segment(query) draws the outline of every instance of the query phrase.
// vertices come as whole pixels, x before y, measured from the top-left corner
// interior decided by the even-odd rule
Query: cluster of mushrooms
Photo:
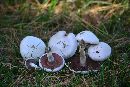
[[[38,69],[42,69],[48,72],[56,72],[61,70],[64,66],[65,65],[72,71],[76,73],[86,73],[90,71],[98,71],[100,68],[102,60],[103,61],[108,58],[111,54],[111,48],[107,43],[103,42],[99,42],[99,40],[96,36],[95,34],[94,34],[90,31],[83,31],[76,35],[76,36],[72,33],[67,34],[65,31],[60,31],[51,37],[48,43],[48,46],[46,47],[45,43],[40,39],[36,37],[32,36],[27,36],[21,41],[20,46],[20,52],[25,62],[25,66],[29,69],[34,69],[32,68]],[[69,62],[65,64],[65,60],[69,60]]]

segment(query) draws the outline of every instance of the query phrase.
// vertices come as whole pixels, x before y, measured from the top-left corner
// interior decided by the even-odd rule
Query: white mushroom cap
[[[78,35],[77,33],[76,39],[79,41],[84,40],[86,42],[84,43],[94,44],[98,44],[99,43],[99,39],[97,38],[95,34],[90,31],[84,31],[80,32]]]
[[[42,67],[46,65],[42,65],[42,57],[46,56],[47,54],[48,53],[44,54],[43,54],[39,60],[39,66],[43,69],[48,72],[55,72],[59,71],[64,67],[65,61],[63,57],[58,54],[58,57],[59,55],[62,60],[62,64],[60,66],[53,69],[48,68],[46,67]],[[57,54],[58,53],[52,52],[53,53]],[[46,62],[46,61],[45,60],[45,62]]]
[[[21,41],[20,46],[20,52],[24,60],[25,59],[37,59],[37,58],[42,56],[45,52],[45,47],[46,49],[45,43],[40,39],[36,37],[32,36],[27,36]]]
[[[60,39],[64,37],[66,33],[65,31],[60,31],[58,32],[50,38],[48,45],[51,46],[53,42],[56,42],[54,41]]]
[[[61,35],[63,36],[57,35],[61,32],[62,32],[64,31],[60,31],[54,35],[50,38],[50,40],[48,44],[52,51],[55,52],[60,53],[58,54],[62,55],[62,57],[66,59],[73,56],[75,53],[77,49],[77,42],[74,34],[73,33],[69,33],[67,36],[65,35],[66,33],[64,30],[65,33]]]
[[[111,48],[108,44],[104,42],[101,42],[97,45],[93,45],[88,48],[88,54],[91,59],[97,61],[102,61],[108,58],[111,54]]]

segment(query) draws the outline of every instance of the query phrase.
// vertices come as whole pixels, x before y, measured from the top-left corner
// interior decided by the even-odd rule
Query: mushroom
[[[78,46],[79,44],[79,54],[76,55],[70,60],[69,69],[74,72],[79,72],[77,73],[81,72],[82,73],[90,71],[88,70],[93,70],[94,71],[99,69],[100,63],[97,62],[92,60],[89,58],[88,57],[86,54],[85,49],[87,49],[88,48],[90,44],[99,44],[99,40],[96,36],[95,34],[94,34],[90,31],[84,31],[80,32],[79,34],[77,34],[76,38],[79,43]]]
[[[100,42],[99,44],[95,45],[91,45],[88,49],[88,54],[91,59],[95,61],[103,61],[108,58],[111,54],[111,48],[108,44],[104,42]]]
[[[23,59],[27,60],[25,59],[36,59],[40,57],[45,53],[45,49],[46,47],[44,42],[40,39],[36,37],[32,36],[27,36],[21,41],[20,45],[20,49],[21,57],[22,55]]]
[[[85,47],[86,49],[87,45],[92,44],[98,44],[99,43],[99,39],[95,36],[97,35],[95,35],[90,31],[84,31],[80,32],[79,34],[77,34],[76,38],[79,42],[79,46],[80,60],[80,64],[81,66],[85,66],[86,60],[86,56]]]
[[[25,65],[27,69],[33,69],[33,68],[37,69],[41,68],[39,66],[38,60],[37,62],[35,59],[26,59],[25,61]]]
[[[41,57],[40,56],[39,62],[39,66],[43,69],[48,72],[56,72],[60,70],[64,67],[65,62],[63,57],[57,53],[55,52],[53,52],[48,49],[47,48],[47,53],[45,54]]]
[[[32,36],[27,36],[21,41],[20,46],[20,51],[21,55],[23,58],[25,62],[25,66],[29,69],[34,68],[39,68],[37,64],[36,63],[39,58],[40,57],[45,53],[45,49],[46,47],[44,42],[40,39],[36,37]]]
[[[74,34],[73,33],[69,33],[67,36],[65,31],[60,31],[58,32],[50,38],[48,45],[51,49],[51,51],[55,52],[59,54],[65,59],[72,57],[75,53],[77,49],[77,46],[78,44]]]

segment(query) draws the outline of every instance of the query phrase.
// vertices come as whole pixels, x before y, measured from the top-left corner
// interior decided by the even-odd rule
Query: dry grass
[[[43,86],[59,87],[59,86],[82,87],[87,87],[91,86],[95,87],[97,86],[112,87],[110,86],[119,87],[123,87],[130,86],[130,58],[129,60],[130,54],[130,35],[129,28],[130,18],[128,15],[130,14],[129,7],[129,1],[125,0],[125,1],[116,1],[109,0],[105,1],[101,0],[95,1],[84,0],[82,1],[78,0],[75,2],[69,2],[54,0],[53,1],[49,0],[42,3],[37,0],[27,0],[26,2],[18,3],[16,2],[12,5],[11,5],[5,1],[4,4],[0,4],[0,43],[0,81],[1,79],[0,85],[1,87],[12,86],[34,86],[38,87]],[[98,73],[91,73],[84,75],[76,74],[69,71],[66,66],[62,71],[55,73],[47,73],[44,71],[27,70],[23,64],[23,60],[19,52],[19,46],[20,42],[25,36],[30,35],[36,36],[40,38],[47,43],[48,39],[55,33],[60,30],[64,30],[68,32],[73,32],[76,34],[83,30],[91,30],[99,37],[101,41],[104,41],[110,44],[112,48],[112,53],[111,57],[104,62],[101,69]]]

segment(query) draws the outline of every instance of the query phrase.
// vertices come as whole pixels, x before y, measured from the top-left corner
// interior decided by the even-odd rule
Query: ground
[[[79,87],[89,87],[87,86],[94,87],[130,87],[130,9],[129,0],[1,0],[0,3],[0,87],[18,86],[22,87],[37,86],[35,87],[47,86],[62,87],[60,86]],[[55,73],[48,73],[42,70],[28,70],[24,65],[23,60],[20,54],[19,49],[20,42],[25,36],[32,35],[40,38],[46,43],[52,35],[60,30],[64,30],[68,32],[72,32],[76,34],[83,30],[89,30],[96,34],[98,38],[102,41],[108,43],[112,48],[112,55],[108,59],[104,61],[99,72],[96,73],[92,72],[88,74],[76,74],[69,71],[67,67],[64,67],[62,71]]]

